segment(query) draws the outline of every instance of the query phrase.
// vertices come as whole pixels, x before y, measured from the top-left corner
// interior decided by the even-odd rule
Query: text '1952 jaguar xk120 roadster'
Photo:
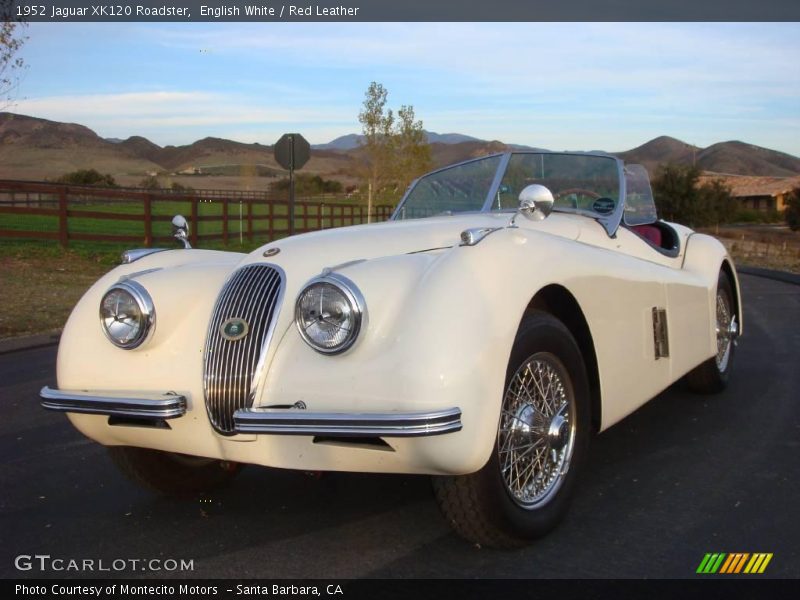
[[[723,390],[731,372],[736,341],[742,330],[742,309],[736,270],[724,247],[716,239],[658,219],[646,171],[602,153],[515,152],[484,157],[428,173],[412,184],[389,222],[321,231],[274,241],[249,254],[192,249],[128,251],[122,264],[100,279],[77,304],[63,332],[58,355],[57,388],[44,388],[40,394],[45,408],[65,412],[77,430],[109,448],[114,461],[138,482],[164,492],[192,493],[227,483],[243,463],[302,470],[431,474],[436,496],[449,524],[466,539],[488,546],[514,546],[549,532],[565,514],[593,433],[605,430],[682,377],[698,392]],[[186,222],[176,216],[180,235]]]

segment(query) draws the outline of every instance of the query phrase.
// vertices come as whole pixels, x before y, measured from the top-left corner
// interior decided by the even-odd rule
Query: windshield
[[[410,219],[467,212],[490,211],[515,211],[519,206],[519,196],[525,187],[534,184],[546,187],[554,196],[553,210],[583,214],[595,219],[613,236],[622,219],[623,207],[621,172],[621,161],[609,155],[585,153],[515,152],[510,154],[490,156],[462,163],[433,172],[418,179],[409,190],[393,216],[395,220]],[[653,219],[654,212],[648,209],[653,204],[646,172],[635,168],[626,176],[635,196],[631,220]]]
[[[654,223],[657,219],[657,213],[647,170],[641,165],[633,164],[624,166],[626,186],[626,193],[624,215],[625,224],[631,226]]]
[[[533,184],[543,185],[550,190],[554,198],[554,210],[587,213],[593,216],[608,215],[614,211],[619,201],[619,173],[616,160],[610,157],[591,155],[514,153],[511,157],[500,185],[493,200],[492,210],[516,209],[519,204],[519,195],[526,186]]]
[[[482,211],[503,155],[495,155],[436,171],[420,178],[409,192],[394,219],[409,219],[461,212]]]

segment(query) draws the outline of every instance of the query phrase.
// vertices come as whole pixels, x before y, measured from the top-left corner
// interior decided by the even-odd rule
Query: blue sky
[[[13,112],[87,125],[105,137],[144,136],[161,145],[189,143],[206,135],[270,144],[286,131],[298,131],[313,143],[324,143],[338,136],[359,131],[358,112],[369,81],[380,81],[389,91],[389,105],[412,104],[427,129],[555,149],[622,151],[661,135],[669,135],[700,146],[736,139],[800,156],[800,23],[709,23],[364,23],[342,24],[310,23],[31,23],[22,55],[29,66]]]

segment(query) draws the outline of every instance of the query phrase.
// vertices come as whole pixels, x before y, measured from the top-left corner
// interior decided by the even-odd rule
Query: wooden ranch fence
[[[193,245],[205,240],[220,240],[226,245],[232,241],[270,240],[289,235],[289,197],[263,192],[212,190],[194,190],[189,192],[77,186],[48,183],[0,180],[0,238],[54,239],[63,247],[68,247],[71,241],[140,243],[147,247],[159,242],[171,241],[171,219],[177,213],[183,214],[190,223],[190,240]],[[366,207],[335,196],[318,196],[298,199],[295,204],[295,232],[300,233],[369,222]],[[381,205],[373,207],[372,221],[388,220],[394,207]]]

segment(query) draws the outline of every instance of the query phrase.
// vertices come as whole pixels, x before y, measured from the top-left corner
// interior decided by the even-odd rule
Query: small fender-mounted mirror
[[[532,184],[525,187],[519,195],[519,213],[529,219],[537,221],[545,219],[552,211],[554,200],[552,192],[545,186],[538,184]]]
[[[185,249],[191,249],[192,247],[188,240],[189,232],[189,225],[186,218],[179,214],[173,217],[172,222],[173,237],[183,244]]]

